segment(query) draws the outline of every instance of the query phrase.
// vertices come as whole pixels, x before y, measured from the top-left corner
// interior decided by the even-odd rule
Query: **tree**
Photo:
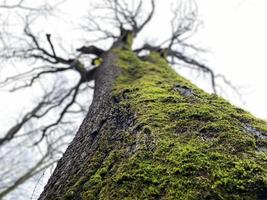
[[[88,31],[97,31],[104,35],[96,39],[112,39],[112,46],[105,50],[94,45],[81,47],[76,50],[80,53],[74,58],[62,58],[57,52],[50,35],[46,33],[46,41],[50,50],[44,48],[29,27],[30,23],[26,23],[24,31],[30,42],[30,48],[12,51],[12,57],[41,60],[53,65],[42,68],[34,68],[25,74],[12,77],[12,81],[22,77],[31,77],[29,82],[15,88],[15,90],[30,86],[44,74],[56,74],[72,70],[79,74],[78,83],[61,93],[53,89],[45,95],[40,104],[27,115],[31,118],[43,117],[53,108],[61,106],[60,117],[40,130],[41,138],[33,143],[37,144],[49,135],[52,128],[64,123],[63,119],[75,102],[82,85],[93,80],[95,81],[94,98],[87,115],[74,139],[60,160],[40,199],[213,199],[265,199],[267,190],[266,155],[266,123],[257,119],[241,109],[235,107],[215,94],[210,95],[201,90],[184,78],[176,74],[168,64],[183,62],[210,75],[213,90],[216,94],[216,76],[210,68],[179,50],[181,46],[195,49],[195,47],[184,42],[184,35],[195,28],[195,10],[185,11],[184,6],[178,9],[172,21],[173,29],[171,37],[160,45],[145,43],[139,48],[132,49],[133,42],[152,18],[155,10],[155,2],[151,0],[151,9],[147,16],[143,15],[143,0],[131,8],[127,1],[116,1],[106,0],[104,5],[97,8],[111,12],[115,26],[114,32],[106,30],[92,17]],[[92,56],[93,61],[101,60],[102,64],[87,69],[81,60],[81,56]],[[12,137],[3,137],[3,144],[10,141]]]

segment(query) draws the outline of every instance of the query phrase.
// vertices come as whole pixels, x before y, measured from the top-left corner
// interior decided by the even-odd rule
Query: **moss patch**
[[[113,53],[118,57],[117,64],[121,71],[121,75],[117,78],[112,97],[116,100],[113,109],[118,109],[122,112],[132,111],[136,116],[135,124],[122,134],[121,144],[113,146],[111,151],[104,150],[108,153],[89,174],[86,181],[82,183],[82,199],[169,199],[193,200],[198,199],[265,199],[267,192],[267,153],[261,149],[266,146],[267,124],[244,111],[233,106],[223,99],[215,95],[210,95],[204,92],[182,77],[176,74],[166,62],[156,53],[152,53],[147,61],[142,61],[130,50],[113,49]]]

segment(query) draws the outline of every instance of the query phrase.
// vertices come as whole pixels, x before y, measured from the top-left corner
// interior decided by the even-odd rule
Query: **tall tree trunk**
[[[185,79],[175,73],[162,57],[154,51],[145,60],[141,60],[125,45],[120,44],[113,47],[104,57],[104,61],[98,70],[95,85],[96,85],[93,103],[75,138],[68,148],[40,197],[40,200],[65,199],[119,199],[253,199],[267,199],[267,177],[266,166],[267,158],[266,154],[267,124],[255,118],[248,113],[233,106],[218,96],[205,93]]]

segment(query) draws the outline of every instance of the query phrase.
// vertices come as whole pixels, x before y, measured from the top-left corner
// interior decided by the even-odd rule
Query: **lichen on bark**
[[[106,125],[102,130],[101,136],[97,142],[98,148],[91,156],[87,163],[80,168],[78,174],[84,174],[73,178],[65,196],[58,199],[81,199],[85,200],[98,199],[179,199],[183,200],[196,199],[267,199],[267,155],[266,151],[267,124],[241,109],[237,108],[218,96],[207,94],[187,80],[177,74],[158,53],[152,52],[146,60],[141,60],[129,49],[115,49],[111,52],[117,57],[115,65],[120,69],[120,74],[114,83],[111,96],[112,100],[112,113],[110,117],[114,122]],[[111,127],[116,125],[121,127]]]

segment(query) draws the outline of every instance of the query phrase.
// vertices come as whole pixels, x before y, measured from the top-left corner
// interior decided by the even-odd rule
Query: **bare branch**
[[[28,25],[27,25],[24,30],[25,34],[32,39],[33,43],[35,46],[34,48],[27,50],[30,52],[34,52],[32,51],[38,50],[36,51],[42,53],[42,55],[34,54],[35,53],[31,53],[27,56],[30,57],[42,59],[50,63],[55,64],[61,63],[64,64],[70,64],[72,61],[56,56],[55,51],[50,39],[49,40],[50,40],[49,44],[50,43],[53,53],[54,54],[50,54],[48,51],[41,47],[37,39],[31,32]],[[47,37],[47,39],[50,38],[48,37]]]
[[[151,21],[152,18],[154,14],[155,10],[155,1],[153,0],[151,0],[151,6],[152,8],[149,14],[146,19],[142,24],[137,27],[136,34],[140,32],[141,32],[142,29],[147,25],[149,21]],[[138,7],[137,11],[136,9],[136,14],[133,16],[137,16],[137,12],[139,11],[140,13],[140,8]]]
[[[33,76],[28,83],[25,84],[17,87],[12,88],[10,91],[12,92],[22,89],[22,88],[31,87],[38,79],[44,75],[51,74],[53,74],[65,71],[71,69],[69,68],[55,68],[57,69],[42,71]]]
[[[214,93],[217,94],[216,88],[216,84],[215,79],[216,78],[214,73],[213,70],[204,64],[203,64],[192,58],[188,57],[181,53],[177,51],[168,50],[167,53],[168,56],[177,58],[178,59],[186,63],[197,67],[202,71],[205,73],[208,73],[210,75],[211,83],[212,88]]]
[[[58,118],[55,122],[48,125],[42,130],[42,135],[40,139],[36,142],[35,143],[34,145],[38,145],[44,138],[49,130],[50,129],[56,126],[60,123],[61,123],[61,122],[65,115],[68,111],[70,107],[74,104],[78,94],[80,86],[81,86],[82,82],[83,81],[79,81],[77,85],[73,87],[70,91],[72,92],[70,93],[74,92],[73,93],[72,97],[70,101],[63,109],[60,114]]]
[[[53,56],[56,57],[57,57],[56,54],[53,43],[52,44],[51,38],[51,34],[46,34],[46,37],[48,41],[50,46],[53,53]]]
[[[36,107],[32,109],[33,110],[27,113],[26,114],[20,122],[11,128],[9,130],[5,135],[4,137],[0,138],[0,147],[5,143],[13,139],[16,134],[20,131],[24,124],[28,122],[31,118],[35,117],[36,113],[45,105],[43,104],[49,103],[45,101],[45,99],[39,103]]]
[[[189,57],[178,51],[177,51],[170,49],[166,48],[168,49],[161,48],[160,46],[152,46],[148,44],[145,44],[144,46],[140,48],[135,50],[136,53],[138,53],[144,50],[153,51],[155,51],[163,54],[161,55],[164,57],[166,56],[172,58],[176,58],[181,61],[185,62],[187,64],[192,65],[198,67],[198,69],[204,72],[204,73],[208,73],[210,75],[212,88],[214,93],[216,94],[216,87],[215,78],[216,78],[214,73],[213,70],[204,64],[201,63],[194,59]]]
[[[20,0],[18,3],[14,4],[7,4],[3,3],[5,4],[0,4],[0,8],[7,9],[13,9],[17,8],[25,10],[36,11],[40,10],[40,9],[32,7],[29,7],[22,4],[26,1],[22,0]]]
[[[93,45],[89,46],[82,46],[82,47],[77,49],[77,51],[78,51],[84,54],[92,54],[97,56],[100,57],[105,53],[105,51]]]

